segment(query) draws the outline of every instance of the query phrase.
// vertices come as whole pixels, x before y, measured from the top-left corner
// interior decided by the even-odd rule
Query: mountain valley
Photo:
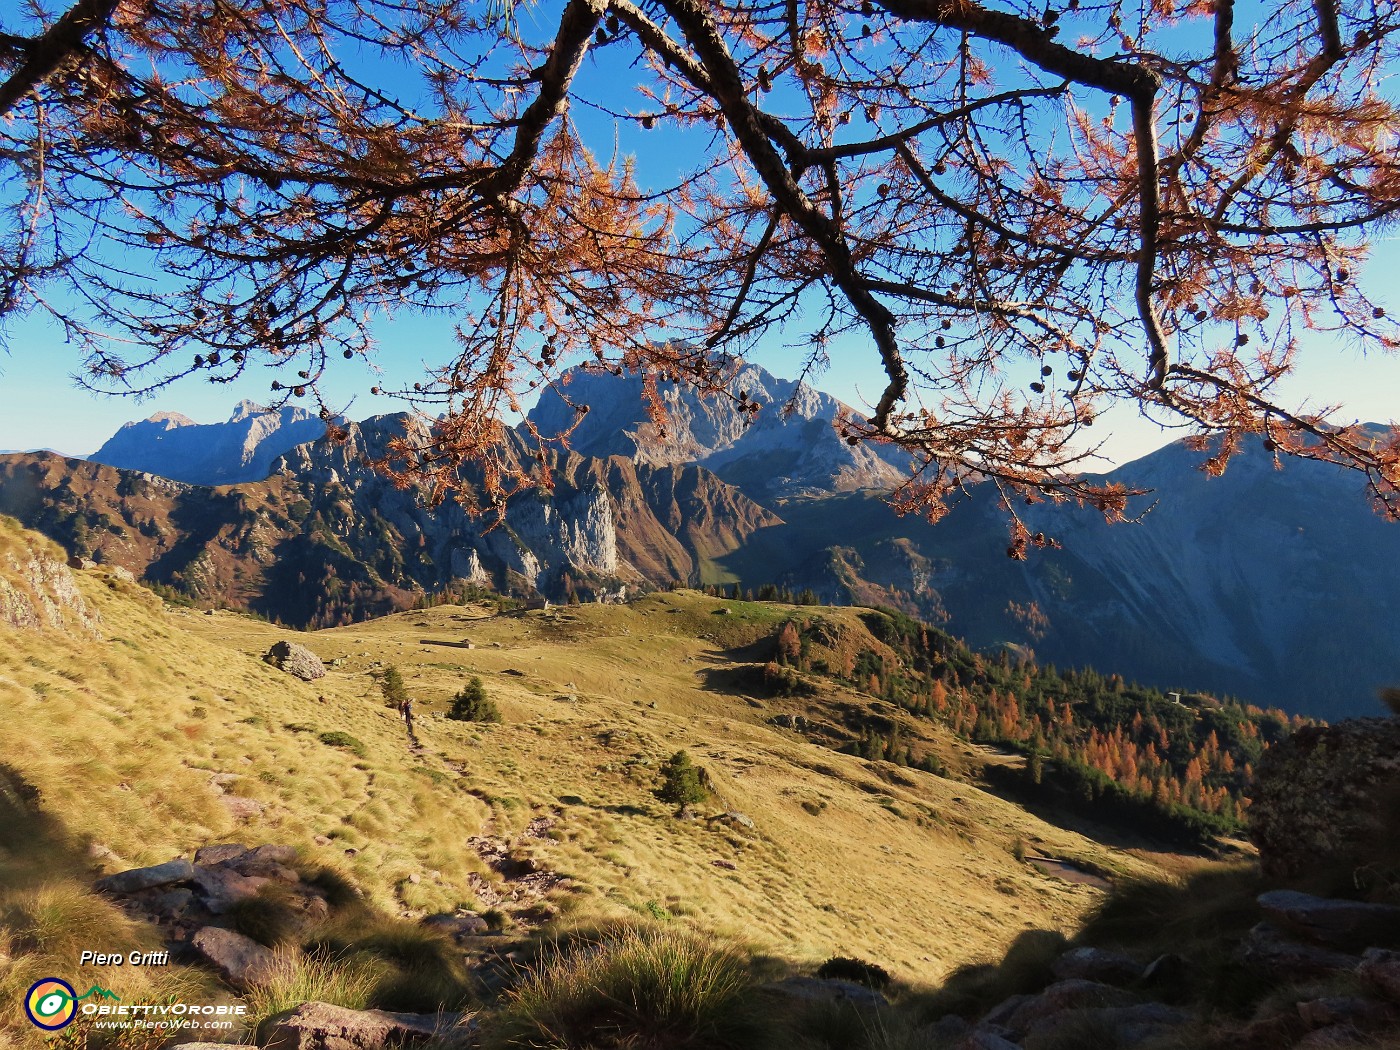
[[[1042,504],[1019,509],[1028,526],[1061,542],[1021,562],[1004,556],[1006,517],[986,487],[972,486],[937,525],[893,514],[880,495],[901,477],[897,460],[873,445],[848,446],[831,425],[849,409],[825,395],[744,364],[733,387],[766,406],[747,427],[729,401],[704,401],[663,382],[658,391],[669,415],[667,437],[660,440],[640,403],[641,379],[576,371],[537,404],[530,421],[547,435],[576,419],[570,403],[590,406],[565,452],[550,455],[556,491],[513,497],[498,528],[494,515],[472,516],[454,502],[430,511],[421,493],[396,489],[368,466],[406,426],[423,427],[409,416],[382,416],[351,425],[346,443],[300,440],[324,424],[292,409],[264,417],[242,404],[227,425],[177,425],[169,413],[127,427],[86,464],[41,453],[0,458],[0,509],[45,532],[76,554],[120,565],[199,604],[246,608],[296,627],[340,624],[476,589],[584,600],[679,584],[755,595],[767,587],[830,604],[886,605],[944,626],[981,650],[1008,646],[1057,665],[1107,668],[1163,690],[1204,690],[1315,717],[1376,713],[1376,690],[1400,680],[1400,653],[1389,641],[1400,604],[1400,534],[1369,509],[1360,482],[1326,465],[1294,461],[1277,465],[1257,441],[1247,443],[1222,478],[1206,478],[1198,466],[1203,455],[1175,443],[1100,478],[1153,491],[1129,510],[1136,520],[1109,528],[1090,511]],[[176,438],[187,443],[171,472],[200,480],[181,485],[96,464],[158,464]],[[269,477],[232,488],[205,488],[222,477],[263,472]],[[507,438],[518,462],[533,455],[522,433]]]

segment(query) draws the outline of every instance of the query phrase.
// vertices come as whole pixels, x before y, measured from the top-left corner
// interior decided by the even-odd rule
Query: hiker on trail
[[[400,705],[400,709],[406,723],[407,729],[410,735],[413,733],[413,702],[411,698],[405,698]]]

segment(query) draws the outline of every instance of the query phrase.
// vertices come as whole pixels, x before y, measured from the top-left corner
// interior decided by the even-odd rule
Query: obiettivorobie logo
[[[78,1013],[77,1004],[86,999],[111,999],[119,1002],[120,998],[111,991],[96,985],[79,995],[69,983],[61,979],[50,977],[35,982],[26,993],[24,1004],[27,1017],[37,1027],[46,1031],[57,1031],[72,1023]]]

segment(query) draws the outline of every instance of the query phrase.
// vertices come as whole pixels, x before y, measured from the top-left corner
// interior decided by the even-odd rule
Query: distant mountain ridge
[[[664,381],[658,384],[667,417],[663,434],[648,420],[642,398],[643,378],[638,374],[610,375],[576,367],[565,375],[561,384],[571,402],[590,406],[570,438],[571,448],[585,455],[603,457],[618,455],[653,465],[699,464],[744,491],[751,498],[770,504],[777,499],[863,489],[887,491],[903,480],[905,456],[896,450],[866,441],[850,447],[833,426],[840,415],[853,411],[833,397],[800,382],[780,378],[752,363],[741,363],[728,388],[763,406],[751,424],[729,399],[700,397],[690,388]],[[527,418],[547,436],[566,430],[578,419],[571,405],[554,389],[546,389]]]
[[[573,402],[590,405],[567,453],[557,456],[555,493],[518,495],[498,530],[450,505],[432,511],[364,466],[396,431],[426,424],[405,416],[381,416],[352,426],[348,442],[288,445],[294,429],[278,426],[255,446],[289,445],[268,467],[267,493],[242,492],[246,512],[281,522],[253,543],[213,497],[157,480],[142,484],[168,494],[160,542],[136,557],[102,530],[156,527],[131,513],[120,493],[137,483],[77,467],[0,465],[0,507],[74,549],[79,538],[155,581],[169,581],[205,600],[252,604],[293,623],[321,623],[399,607],[426,592],[467,584],[529,592],[599,594],[627,584],[719,584],[757,591],[765,584],[814,592],[828,603],[892,606],[942,624],[980,649],[1010,646],[1061,665],[1109,667],[1161,689],[1206,689],[1325,718],[1378,712],[1374,689],[1400,682],[1400,653],[1393,625],[1400,621],[1400,527],[1374,515],[1357,477],[1325,464],[1287,459],[1280,471],[1257,440],[1248,443],[1220,479],[1201,474],[1201,455],[1175,443],[1101,478],[1154,489],[1160,504],[1137,523],[1108,527],[1094,513],[1045,504],[1019,508],[1029,527],[1060,539],[1064,549],[1036,551],[1026,563],[1005,558],[1005,513],[974,485],[938,525],[892,514],[878,494],[903,476],[885,450],[844,444],[830,425],[843,407],[835,399],[745,365],[735,383],[766,406],[750,428],[728,402],[707,402],[663,384],[670,419],[665,437],[646,430],[638,377],[572,373],[566,389]],[[544,395],[530,418],[546,433],[574,418],[573,410],[554,393]],[[203,430],[167,413],[127,439]],[[205,471],[248,469],[245,442],[205,461]],[[206,582],[190,567],[197,551],[208,548],[221,567]],[[530,453],[522,436],[511,434],[511,454],[523,461]],[[143,463],[165,473],[158,442]],[[257,566],[238,575],[234,562],[250,555]],[[781,418],[784,396],[797,398],[793,415]]]
[[[321,440],[300,445],[276,461],[267,480],[217,489],[44,453],[0,457],[0,511],[55,539],[71,552],[117,565],[202,604],[248,608],[296,626],[329,626],[410,607],[432,593],[478,587],[504,592],[594,597],[631,587],[699,579],[705,565],[729,552],[757,528],[778,524],[778,518],[698,466],[659,467],[567,454],[556,461],[554,490],[521,493],[508,502],[504,519],[471,516],[455,502],[432,509],[419,490],[398,488],[366,464],[384,453],[389,439],[425,424],[412,416],[391,414],[348,425],[344,443]],[[482,479],[467,468],[462,483],[479,488]],[[523,458],[527,450],[514,439],[510,451]]]
[[[940,623],[978,649],[1014,646],[1058,665],[1106,667],[1163,689],[1205,689],[1326,719],[1380,712],[1376,689],[1400,682],[1400,653],[1394,625],[1400,622],[1400,526],[1375,514],[1357,476],[1326,464],[1288,459],[1275,471],[1272,455],[1252,439],[1218,479],[1199,470],[1202,455],[1177,442],[1101,478],[1154,489],[1134,510],[1158,504],[1137,523],[1106,525],[1096,512],[1042,504],[1016,508],[1029,528],[1060,540],[1062,550],[1034,550],[1024,563],[1005,557],[1007,519],[994,494],[972,486],[938,524],[893,516],[883,502],[861,493],[785,504],[782,525],[760,530],[719,565],[746,584],[767,579],[794,590],[808,586],[827,602],[891,605]]]
[[[323,437],[327,425],[316,415],[293,405],[269,411],[249,400],[240,401],[226,422],[202,425],[177,412],[159,412],[141,421],[129,422],[89,457],[92,461],[116,467],[150,473],[192,484],[219,485],[261,480],[267,476],[275,460],[296,445]]]

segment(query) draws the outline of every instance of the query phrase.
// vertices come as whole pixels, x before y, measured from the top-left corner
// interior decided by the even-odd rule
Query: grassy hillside
[[[959,778],[985,757],[928,720],[910,721],[905,732],[949,771],[946,777],[835,752],[767,722],[775,715],[832,711],[873,700],[833,680],[803,699],[747,695],[746,668],[794,609],[776,604],[721,601],[692,592],[660,593],[626,607],[593,605],[503,617],[484,607],[445,606],[302,636],[238,614],[172,609],[140,587],[100,569],[75,574],[85,602],[102,617],[101,640],[64,631],[0,628],[0,762],[7,781],[44,823],[41,846],[0,853],[12,964],[2,978],[7,994],[38,969],[57,965],[78,982],[98,978],[64,959],[72,944],[14,932],[34,917],[34,893],[80,893],[97,873],[163,861],[216,841],[292,843],[307,864],[337,868],[364,888],[373,907],[408,918],[464,906],[527,927],[560,913],[576,923],[639,915],[732,935],[756,949],[798,964],[848,954],[875,960],[911,983],[930,984],[969,960],[994,957],[1023,929],[1073,927],[1100,896],[1094,888],[1063,880],[1020,858],[1029,854],[1065,858],[1093,871],[1142,875],[1149,861],[1052,826]],[[679,820],[653,793],[661,762],[682,748],[707,771],[715,792],[703,815],[737,811],[751,820]],[[336,666],[319,682],[302,683],[260,661],[261,654],[280,638],[302,642]],[[440,717],[471,676],[479,676],[504,717],[500,724],[456,722]],[[383,699],[379,678],[392,664],[417,700],[417,747]],[[823,611],[853,636],[866,631],[858,610]],[[5,542],[18,542],[19,530],[0,524]]]

